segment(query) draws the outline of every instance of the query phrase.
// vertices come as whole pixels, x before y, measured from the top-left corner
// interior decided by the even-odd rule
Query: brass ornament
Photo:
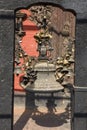
[[[33,90],[35,84],[37,87],[36,89],[39,91],[38,89],[38,85],[41,90],[42,91],[46,91],[41,88],[41,85],[45,84],[44,87],[48,92],[49,90],[48,88],[50,83],[52,80],[53,85],[50,88],[54,86],[53,90],[52,91],[55,89],[55,85],[58,91],[58,84],[59,86],[59,87],[67,85],[67,84],[72,81],[67,80],[73,76],[72,70],[73,72],[74,58],[74,41],[75,41],[70,35],[70,23],[69,21],[65,22],[64,26],[60,34],[62,36],[63,40],[61,43],[63,45],[64,49],[64,53],[56,59],[52,61],[51,57],[51,53],[53,50],[51,43],[52,42],[50,42],[53,37],[52,38],[52,33],[50,27],[51,22],[50,17],[51,19],[52,10],[51,6],[46,6],[48,5],[42,6],[42,5],[40,6],[36,5],[38,6],[33,6],[28,10],[32,13],[31,14],[28,18],[30,20],[36,23],[37,26],[39,30],[38,34],[37,32],[34,37],[37,43],[37,50],[39,53],[39,54],[38,58],[34,57],[31,57],[24,52],[24,50],[22,50],[21,45],[22,39],[25,34],[25,33],[23,30],[23,23],[22,23],[25,18],[24,19],[25,15],[22,13],[18,12],[16,15],[16,24],[15,39],[16,44],[15,49],[15,64],[16,64],[15,68],[14,73],[18,75],[22,73],[24,74],[20,83],[23,88],[28,89],[26,88]],[[23,58],[23,63],[21,67],[17,67],[20,63],[20,58]],[[48,76],[49,73],[49,76],[46,80],[45,76]],[[44,84],[44,80],[45,78],[45,82]],[[40,76],[44,75],[43,76],[43,77]],[[47,89],[46,87],[47,84]],[[53,76],[55,75],[55,77]],[[55,71],[55,74],[54,73]],[[58,82],[55,82],[56,81]]]
[[[15,73],[18,77],[19,75],[19,74],[23,73],[22,68],[22,67],[17,65],[14,70],[14,75]]]
[[[61,85],[65,86],[69,83],[72,83],[72,81],[74,74],[73,70],[74,66],[74,61],[75,63],[74,58],[74,45],[75,39],[71,37],[70,36],[70,22],[68,21],[66,21],[63,28],[62,32],[61,32],[63,39],[64,54],[60,57],[57,58],[56,63],[56,70],[55,75],[56,73],[55,77],[57,81],[61,83]],[[61,77],[57,76],[59,75],[63,75],[62,74],[64,75]]]
[[[29,20],[34,21],[36,23],[37,27],[41,29],[42,28],[47,27],[45,29],[49,27],[47,26],[49,26],[51,22],[50,23],[50,19],[52,11],[52,10],[51,6],[45,5],[39,5],[41,6],[37,5],[35,6],[33,6],[29,8],[29,11],[31,11],[31,15],[29,16]]]
[[[64,37],[66,37],[70,35],[70,25],[69,21],[66,21],[63,28],[62,32],[61,32]]]
[[[21,37],[25,35],[25,32],[23,30],[23,19],[24,21],[27,17],[28,16],[24,13],[19,12],[21,11],[17,11],[16,16],[16,31],[17,35]]]

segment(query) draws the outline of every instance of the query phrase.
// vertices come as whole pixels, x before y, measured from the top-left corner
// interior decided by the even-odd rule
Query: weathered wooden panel
[[[75,39],[75,16],[72,12],[64,10],[58,7],[52,7],[52,11],[51,24],[53,38],[52,39],[52,43],[54,50],[52,54],[53,56],[53,58],[57,58],[58,56],[62,56],[64,53],[65,47],[68,43],[68,41],[69,37]],[[65,38],[61,33],[62,33],[64,26],[67,22],[69,25],[69,30],[70,36]]]

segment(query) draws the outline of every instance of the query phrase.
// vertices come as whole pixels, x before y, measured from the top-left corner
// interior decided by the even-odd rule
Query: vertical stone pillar
[[[76,27],[76,42],[75,57],[75,86],[83,87],[87,87],[87,14],[85,13],[81,13],[83,14],[77,14]]]
[[[75,52],[76,50],[75,55],[75,83],[74,92],[72,107],[73,105],[72,110],[72,130],[79,130],[84,129],[82,130],[87,130],[87,13],[80,13],[82,14],[77,14],[76,27],[76,47]]]
[[[14,43],[14,11],[12,10],[0,10],[0,129],[3,130],[12,130],[12,123],[13,117],[12,118],[13,109],[12,111],[13,97],[13,59]]]

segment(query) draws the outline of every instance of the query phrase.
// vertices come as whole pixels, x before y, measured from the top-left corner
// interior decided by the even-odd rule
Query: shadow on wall
[[[48,98],[47,101],[46,105],[47,109],[47,112],[46,113],[39,111],[38,106],[35,105],[35,97],[34,93],[26,93],[26,106],[25,110],[20,117],[16,122],[13,127],[14,127],[13,130],[23,130],[23,129],[30,119],[30,117],[33,121],[34,119],[35,124],[37,124],[39,126],[48,127],[52,128],[53,127],[57,127],[62,125],[66,123],[67,123],[67,121],[70,117],[69,111],[69,107],[70,107],[68,103],[64,111],[62,112],[58,112],[60,113],[55,114],[56,112],[56,108],[57,104],[55,104],[55,99],[51,98]],[[58,100],[60,100],[59,98]]]

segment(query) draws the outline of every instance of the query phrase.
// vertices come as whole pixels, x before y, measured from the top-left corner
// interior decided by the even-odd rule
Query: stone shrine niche
[[[42,4],[44,5],[34,5],[27,9],[23,9],[16,11],[16,15],[15,22],[16,26],[15,31],[15,69],[14,73],[16,74],[15,76],[15,89],[21,89],[21,87],[30,91],[43,91],[47,90],[42,87],[34,89],[36,82],[36,86],[39,86],[39,79],[41,83],[42,82],[40,85],[41,87],[43,84],[44,80],[43,77],[48,76],[45,74],[43,76],[42,74],[43,71],[47,72],[46,73],[51,72],[50,74],[54,77],[48,78],[49,81],[50,82],[45,84],[44,87],[47,85],[48,86],[48,90],[46,91],[58,91],[58,85],[60,89],[61,89],[68,85],[72,85],[74,82],[74,61],[75,33],[75,16],[74,12],[67,10],[63,9],[63,8],[51,5],[46,5]],[[51,80],[52,82],[56,82],[52,85],[57,87],[55,87],[49,88],[49,84],[51,84]],[[20,87],[18,84],[18,82],[20,82]],[[42,75],[42,79],[40,79],[41,75]],[[39,71],[41,74],[38,75]],[[48,81],[46,81],[44,82],[48,82]]]
[[[30,93],[29,85],[27,89],[25,84],[33,82],[34,84],[37,80],[38,74],[33,72],[33,75],[29,73],[26,73],[27,67],[31,67],[32,60],[34,61],[32,65],[36,65],[36,63],[47,63],[43,64],[46,71],[51,73],[54,79],[54,81],[58,86],[65,88],[65,86],[75,84],[72,88],[73,94],[71,97],[71,106],[72,104],[71,111],[71,124],[72,130],[82,129],[87,130],[86,118],[87,112],[87,105],[86,107],[87,101],[87,64],[87,0],[75,0],[77,1],[69,0],[28,0],[0,0],[0,24],[1,22],[0,31],[1,38],[0,41],[0,56],[1,54],[0,63],[0,83],[1,87],[0,92],[0,126],[1,130],[13,130],[13,116],[15,115],[14,121],[17,116],[16,114],[13,114],[14,100],[16,98],[20,96],[22,104],[23,102],[22,97],[19,93],[14,93],[14,90],[22,90],[25,95],[25,99],[24,105],[26,105],[23,112],[18,119],[18,120],[14,125],[16,130],[19,129],[24,129],[24,126],[28,119],[31,120],[31,115],[35,115],[29,111],[28,115],[26,112],[27,106],[33,106],[31,111],[35,112],[34,105],[37,106],[36,99],[36,93]],[[36,34],[38,34],[41,30],[40,25],[44,27],[41,21],[40,21],[38,26],[36,21],[32,18],[35,14],[35,11],[31,9],[34,5],[39,6],[35,8],[37,9],[41,6],[43,6],[46,4],[52,8],[50,10],[52,14],[49,21],[49,28],[50,26],[49,32],[51,36],[47,46],[39,46],[38,48],[38,43]],[[57,124],[56,126],[59,126],[62,119],[64,124],[60,124],[66,129],[66,121],[65,117],[66,113],[64,113],[64,116],[58,113],[56,120]],[[60,106],[62,102],[58,100],[58,102],[54,100],[57,100],[54,93],[50,93],[52,102],[55,108],[55,104],[61,108]],[[52,112],[52,106],[50,109],[49,106],[50,103],[48,99],[48,103],[46,100],[46,105],[48,108],[48,113],[53,114],[51,122],[55,121],[53,117],[55,117]],[[41,96],[48,96],[46,92],[45,94],[40,93],[40,100],[38,102],[39,104],[41,99],[41,107],[43,104]],[[15,32],[15,63],[14,60],[13,52],[14,48],[14,30]],[[15,81],[13,81],[13,68],[15,75]],[[47,23],[46,16],[42,22]],[[76,15],[76,30],[75,28],[75,14]],[[43,69],[41,64],[38,69]],[[57,92],[57,98],[61,92]],[[75,47],[75,59],[74,56],[74,45]],[[48,127],[48,120],[45,120],[46,123]],[[55,126],[55,124],[53,124],[49,129]],[[37,117],[33,122],[38,121]],[[14,18],[16,23],[14,28]],[[67,46],[72,49],[67,50]],[[27,119],[25,119],[25,114],[27,114]],[[41,115],[42,119],[45,119],[44,116]],[[21,82],[24,83],[24,87],[22,86]],[[13,61],[15,65],[15,70],[13,65]],[[39,16],[37,10],[36,15]],[[17,13],[16,18],[15,18],[15,13]],[[23,13],[19,15],[18,12]],[[51,88],[52,92],[55,90]],[[20,125],[21,128],[16,127]],[[76,38],[75,35],[75,29],[76,31]],[[51,71],[54,66],[53,72]],[[64,55],[68,52],[68,55]],[[41,59],[45,57],[45,60]],[[38,66],[35,66],[36,70]],[[23,90],[29,90],[24,92]],[[18,101],[18,105],[22,105],[19,103]],[[51,75],[48,76],[52,78]],[[28,74],[27,76],[24,74]],[[24,119],[25,121],[21,120]],[[45,7],[40,7],[43,8]],[[62,93],[63,95],[63,90]],[[33,104],[32,102],[33,99]],[[58,111],[59,113],[59,108]],[[37,110],[36,113],[37,115]],[[41,122],[36,122],[39,123]],[[75,63],[75,67],[74,66]],[[75,68],[75,72],[74,71]],[[14,89],[13,88],[14,85]],[[14,99],[13,98],[14,95]]]

